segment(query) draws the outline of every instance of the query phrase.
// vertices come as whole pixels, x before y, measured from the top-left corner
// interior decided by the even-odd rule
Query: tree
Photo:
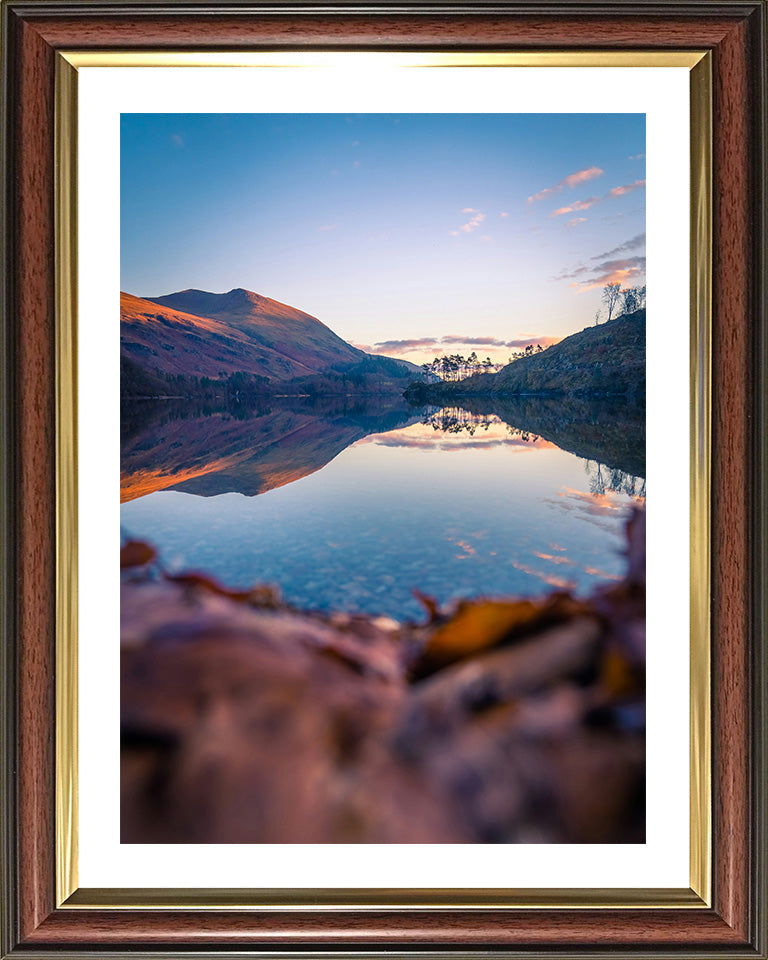
[[[594,319],[594,324],[598,326],[600,319],[601,315],[601,311],[599,307],[595,312]]]
[[[621,287],[620,283],[610,283],[604,287],[602,295],[602,302],[606,305],[608,312],[607,320],[610,321],[614,310],[618,304],[621,292]]]
[[[634,287],[629,287],[621,290],[621,306],[622,312],[627,314],[635,312],[639,307],[638,289]]]

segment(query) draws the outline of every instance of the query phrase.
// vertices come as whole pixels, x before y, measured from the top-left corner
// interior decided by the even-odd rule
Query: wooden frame
[[[615,3],[407,3],[397,6],[356,2],[327,7],[296,3],[209,5],[9,0],[3,8],[4,292],[3,357],[3,663],[4,703],[2,956],[176,954],[376,956],[386,954],[516,956],[560,953],[659,956],[683,950],[686,956],[766,956],[765,758],[765,562],[766,338],[765,142],[766,138],[766,2],[730,0]],[[54,180],[54,79],[57,50],[136,49],[463,49],[496,50],[587,49],[706,50],[712,53],[714,97],[712,487],[712,735],[714,766],[712,906],[639,909],[468,909],[406,905],[393,912],[328,904],[322,909],[221,910],[56,908],[54,770],[56,579],[55,373],[57,356]]]

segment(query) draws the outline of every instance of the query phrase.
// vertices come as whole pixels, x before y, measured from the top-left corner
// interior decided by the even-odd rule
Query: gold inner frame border
[[[238,910],[355,911],[533,909],[705,909],[711,905],[712,817],[710,575],[711,538],[709,508],[711,498],[712,58],[708,51],[414,52],[126,51],[57,51],[56,60],[55,117],[56,350],[56,743],[55,750],[56,868],[56,903],[62,909]],[[690,70],[691,244],[690,271],[691,398],[690,433],[690,884],[689,888],[455,889],[115,889],[78,887],[78,822],[77,343],[77,71],[89,67],[243,67],[279,68],[356,67],[385,62],[387,66],[417,68],[462,67],[682,67]]]

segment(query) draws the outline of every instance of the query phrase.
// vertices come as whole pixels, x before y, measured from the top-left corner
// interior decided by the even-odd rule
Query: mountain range
[[[421,415],[398,396],[362,402],[331,398],[321,401],[293,398],[271,399],[265,407],[249,406],[244,410],[212,409],[206,402],[160,401],[124,405],[121,421],[121,503],[165,488],[206,497],[234,491],[252,497],[318,471],[351,444],[371,434],[384,432],[419,421]]]
[[[218,381],[239,373],[257,379],[263,388],[331,376],[331,383],[356,385],[400,392],[418,367],[405,361],[371,355],[349,344],[318,319],[295,308],[239,287],[222,294],[190,289],[159,297],[140,297],[121,292],[121,329],[122,393],[132,395],[178,395],[180,383],[187,388],[205,378]]]

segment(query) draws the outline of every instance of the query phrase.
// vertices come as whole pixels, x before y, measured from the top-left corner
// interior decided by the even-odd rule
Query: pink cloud
[[[607,195],[609,197],[615,197],[624,195],[646,186],[646,179],[637,180],[630,184],[622,185],[611,189]]]
[[[602,262],[587,266],[581,263],[571,270],[562,272],[552,279],[559,280],[572,280],[571,286],[578,292],[582,292],[611,283],[624,283],[637,280],[645,276],[646,258],[640,255],[617,259],[609,256],[613,253],[629,250],[644,243],[645,235],[641,234],[602,255]]]
[[[485,219],[485,214],[478,212],[476,212],[474,216],[466,223],[461,226],[460,229],[465,232],[471,232],[477,228]]]
[[[571,284],[579,288],[580,292],[614,283],[622,284],[639,279],[645,274],[646,262],[646,257],[637,256],[624,259],[610,260],[604,262],[596,267],[597,274],[589,279]]]
[[[603,174],[603,170],[594,166],[593,167],[582,170],[568,176],[562,181],[567,187],[572,188],[580,184]]]
[[[396,353],[400,354],[434,347],[439,342],[438,339],[431,337],[424,338],[404,339],[392,340],[377,342],[369,352],[374,353]]]
[[[449,236],[459,236],[461,232],[470,233],[478,228],[485,219],[487,215],[474,208],[467,207],[460,210],[464,214],[474,214],[469,220],[456,229],[449,231]]]
[[[550,213],[549,217],[554,217],[563,215],[574,212],[578,212],[589,209],[596,204],[600,202],[602,198],[598,197],[592,197],[582,201],[574,201],[571,205],[560,208]]]
[[[574,201],[570,205],[559,208],[549,214],[550,217],[555,217],[574,212],[586,210],[599,203],[607,199],[623,196],[636,190],[644,188],[646,184],[646,180],[637,180],[632,183],[619,186],[611,189],[608,193],[601,197],[591,197],[583,201]]]
[[[573,188],[598,176],[602,175],[604,172],[601,168],[594,166],[592,167],[583,169],[570,174],[554,186],[545,189],[531,196],[529,196],[527,202],[532,203],[550,196],[561,191],[566,187]]]

